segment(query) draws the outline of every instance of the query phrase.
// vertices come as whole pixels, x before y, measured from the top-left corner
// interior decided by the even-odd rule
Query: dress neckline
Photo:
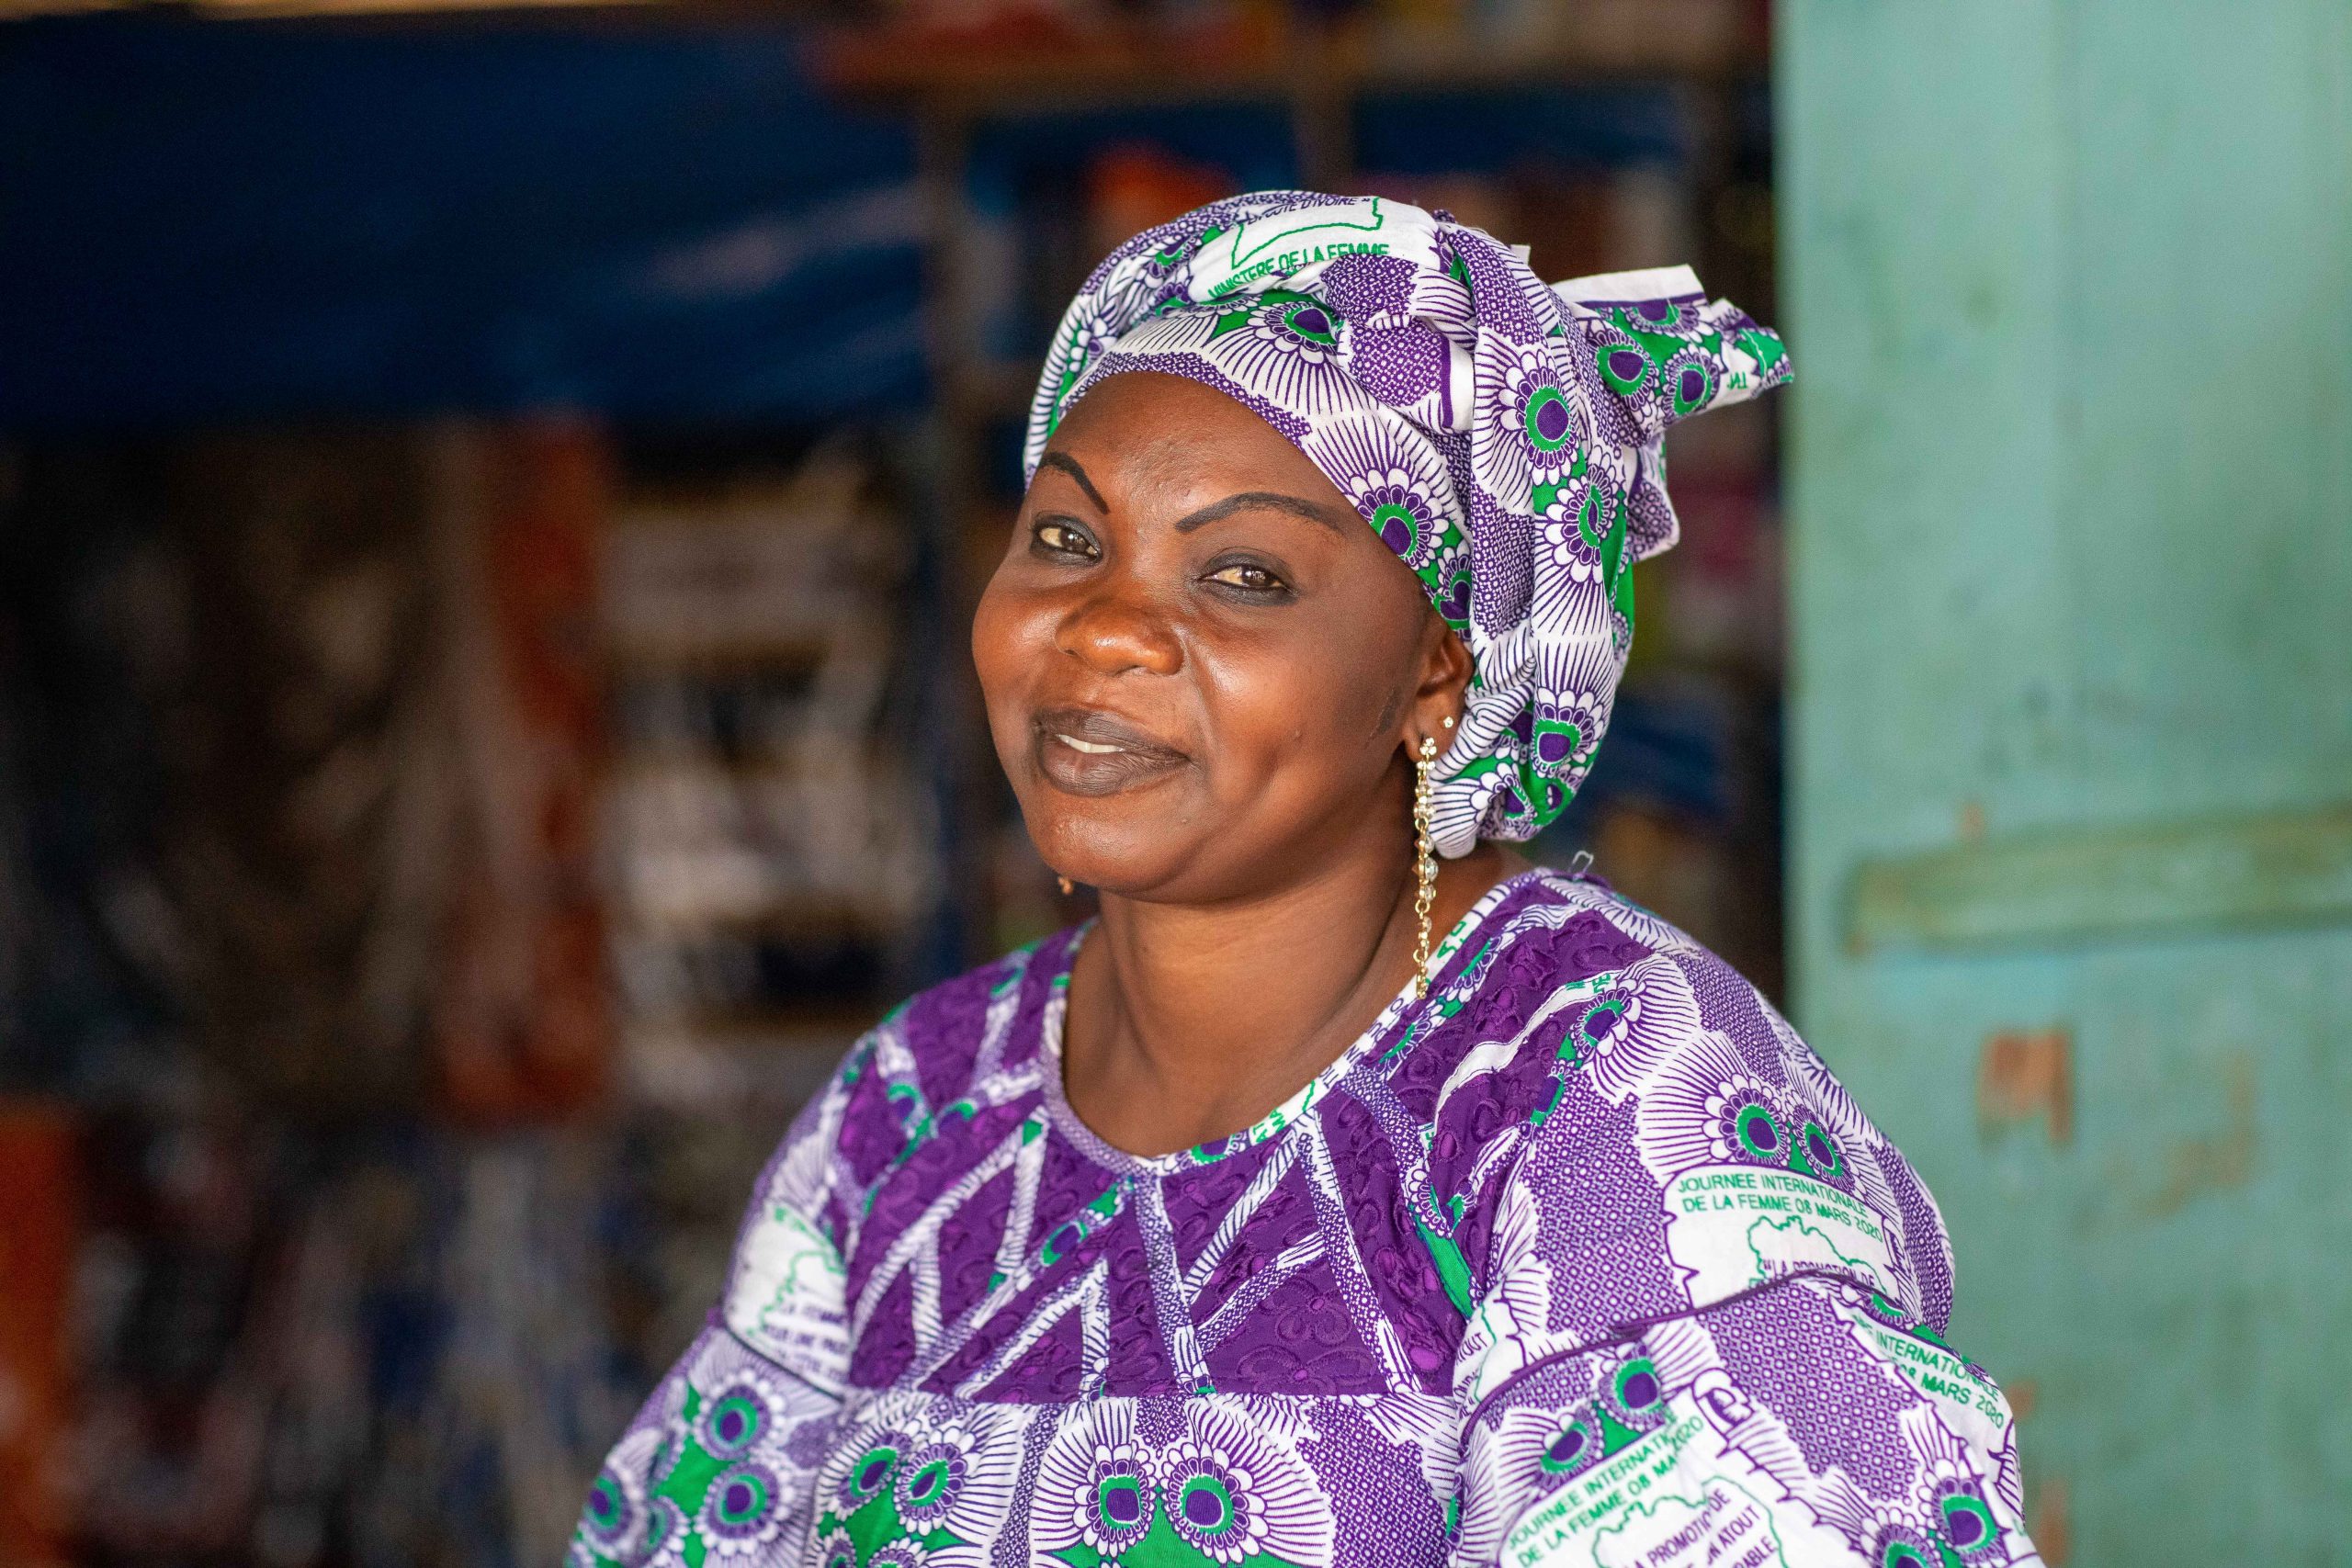
[[[1212,1164],[1278,1137],[1329,1095],[1400,1027],[1438,1001],[1438,978],[1472,937],[1515,891],[1552,874],[1540,865],[1503,878],[1480,896],[1436,947],[1424,972],[1431,984],[1428,998],[1416,998],[1409,980],[1357,1038],[1301,1088],[1249,1126],[1207,1143],[1158,1156],[1142,1156],[1118,1147],[1097,1134],[1067,1101],[1064,1080],[1063,1044],[1069,981],[1078,953],[1095,924],[1091,918],[1073,930],[1045,982],[1049,991],[1038,1022],[1043,1107],[1049,1122],[1093,1164],[1124,1176],[1163,1178]]]

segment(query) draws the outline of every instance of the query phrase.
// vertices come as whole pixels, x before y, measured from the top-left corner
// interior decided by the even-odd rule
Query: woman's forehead
[[[1246,488],[1278,480],[1283,487],[1338,495],[1337,487],[1290,441],[1248,407],[1213,388],[1168,373],[1136,372],[1109,377],[1090,389],[1066,417],[1046,448],[1077,460],[1097,484],[1176,486],[1212,479]]]

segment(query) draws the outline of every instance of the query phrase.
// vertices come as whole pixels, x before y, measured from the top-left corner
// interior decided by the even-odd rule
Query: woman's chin
[[[1105,894],[1150,900],[1185,901],[1187,885],[1200,879],[1215,846],[1202,824],[1209,818],[1205,812],[1170,809],[1164,801],[1146,809],[1130,810],[1131,795],[1124,792],[1101,797],[1052,799],[1041,811],[1024,800],[1024,818],[1042,859],[1057,873]]]

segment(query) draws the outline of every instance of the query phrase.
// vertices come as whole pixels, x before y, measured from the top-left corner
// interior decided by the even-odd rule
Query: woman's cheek
[[[1334,705],[1349,704],[1348,682],[1330,662],[1309,649],[1262,644],[1248,649],[1228,649],[1193,660],[1208,732],[1216,737],[1224,794],[1245,799],[1272,790],[1286,794],[1317,791],[1331,770]]]
[[[1035,639],[1028,624],[1035,616],[1023,615],[1022,596],[996,581],[985,590],[976,609],[972,637],[972,653],[986,701],[993,705],[1016,694],[1022,671],[1030,662],[1025,644]]]

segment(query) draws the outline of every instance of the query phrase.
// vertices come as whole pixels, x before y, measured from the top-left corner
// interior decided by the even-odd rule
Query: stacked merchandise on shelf
[[[463,1136],[442,1125],[328,1133],[249,1113],[216,1087],[205,1107],[120,1106],[86,1120],[78,1164],[81,1235],[70,1288],[72,1393],[49,1479],[73,1553],[83,1562],[394,1565],[556,1561],[600,1440],[626,1418],[634,1388],[619,1377],[605,1314],[595,1310],[605,1267],[595,1244],[605,1207],[605,1140],[574,1130],[541,1128]]]
[[[43,448],[6,464],[0,524],[0,1186],[12,1195],[0,1331],[0,1556],[12,1562],[502,1565],[559,1557],[583,1485],[647,1376],[628,1334],[629,1238],[654,1231],[607,1104],[612,1035],[593,829],[603,745],[594,557],[613,480],[603,440],[579,426],[538,426],[259,436]]]
[[[606,795],[605,851],[628,1090],[640,1113],[642,1165],[662,1222],[650,1287],[658,1319],[648,1344],[681,1346],[714,1298],[741,1197],[796,1109],[895,997],[924,978],[917,948],[942,895],[939,817],[919,739],[922,681],[910,666],[913,535],[857,442],[835,436],[780,471],[767,451],[683,457],[650,450],[605,529],[602,634],[614,690],[615,746]]]

